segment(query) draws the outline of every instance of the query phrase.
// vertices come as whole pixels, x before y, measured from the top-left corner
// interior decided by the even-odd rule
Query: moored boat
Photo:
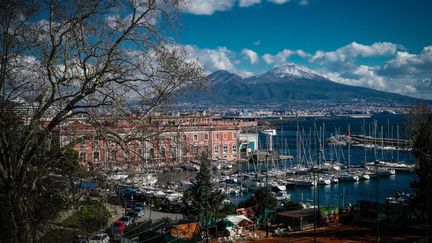
[[[341,175],[337,178],[341,181],[359,181],[359,176],[355,175],[348,174],[345,174]]]
[[[280,192],[276,193],[275,197],[278,201],[289,200],[291,199],[291,195],[285,191],[278,191]]]
[[[331,180],[327,178],[319,178],[318,184],[319,183],[321,185],[330,185],[331,184]]]

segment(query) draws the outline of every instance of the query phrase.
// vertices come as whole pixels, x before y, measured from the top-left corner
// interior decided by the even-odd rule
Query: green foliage
[[[216,213],[215,217],[216,219],[220,219],[226,217],[227,215],[231,215],[236,213],[236,207],[235,205],[230,203],[231,204],[223,204],[220,208]]]
[[[195,179],[192,186],[184,192],[183,197],[183,214],[188,220],[193,221],[205,221],[205,217],[208,217],[208,219],[214,219],[218,217],[220,206],[223,201],[226,197],[226,195],[220,191],[214,189],[211,180],[211,167],[210,162],[204,154],[201,158],[201,166],[200,170]]]
[[[20,121],[13,112],[5,112],[0,119],[0,134],[2,138],[0,145],[2,169],[0,175],[0,233],[0,241],[8,242],[13,241],[24,242],[44,234],[49,223],[57,217],[61,211],[68,209],[76,203],[74,195],[78,192],[77,187],[73,184],[74,180],[82,175],[83,171],[78,162],[78,154],[69,147],[60,148],[42,126],[36,125],[32,128]],[[32,147],[36,149],[24,155],[22,151]],[[23,140],[28,142],[23,144]]]
[[[62,225],[65,227],[78,229],[80,233],[86,235],[94,232],[104,228],[109,222],[111,215],[107,208],[98,201],[84,201],[82,205],[79,210],[62,222]]]
[[[269,210],[271,210],[275,209],[277,205],[277,201],[275,197],[268,188],[259,188],[252,196],[252,197],[247,200],[240,202],[239,207],[243,207],[245,208],[250,207],[257,206],[259,215],[264,215],[265,210],[266,206]]]
[[[57,228],[50,230],[44,237],[42,241],[43,242],[58,243],[71,242],[75,239],[80,235],[80,231],[76,229]]]

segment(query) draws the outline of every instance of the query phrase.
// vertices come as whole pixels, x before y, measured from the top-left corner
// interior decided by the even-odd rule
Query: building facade
[[[142,168],[158,164],[178,163],[198,159],[204,152],[211,160],[225,160],[229,161],[238,160],[240,153],[240,129],[245,126],[255,126],[256,122],[245,122],[238,120],[230,120],[216,119],[209,116],[200,116],[190,115],[188,116],[160,116],[141,119],[137,117],[100,117],[98,126],[87,125],[83,120],[78,119],[69,121],[62,125],[58,132],[60,143],[63,146],[71,145],[78,152],[81,163],[90,170],[95,169],[112,170],[130,167]]]

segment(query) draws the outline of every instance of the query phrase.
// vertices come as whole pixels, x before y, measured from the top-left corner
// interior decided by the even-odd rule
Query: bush
[[[61,223],[65,227],[77,229],[79,230],[80,234],[84,234],[86,235],[102,229],[106,227],[111,217],[111,215],[107,208],[98,201],[86,201],[81,204],[80,210],[76,212],[68,218]]]

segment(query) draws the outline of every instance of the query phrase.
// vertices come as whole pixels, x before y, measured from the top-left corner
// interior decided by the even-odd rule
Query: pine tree
[[[201,167],[199,172],[195,178],[193,185],[184,192],[183,197],[183,214],[185,218],[191,221],[207,221],[210,219],[214,219],[216,218],[221,205],[226,196],[221,190],[214,189],[213,185],[211,181],[212,177],[211,165],[206,155],[203,154],[201,158]]]

